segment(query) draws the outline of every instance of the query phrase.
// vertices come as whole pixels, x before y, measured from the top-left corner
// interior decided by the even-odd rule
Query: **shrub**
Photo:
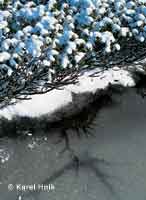
[[[26,94],[31,93],[31,90],[38,91],[42,90],[43,87],[45,91],[49,87],[53,88],[62,83],[66,84],[67,81],[63,82],[64,77],[85,66],[81,62],[87,59],[89,55],[99,56],[104,56],[120,50],[122,44],[121,41],[126,41],[130,38],[141,42],[144,42],[146,38],[146,0],[140,0],[135,1],[125,0],[50,0],[46,1],[40,0],[29,1],[21,0],[15,0],[7,1],[1,0],[0,3],[1,7],[0,14],[0,82],[1,86],[0,91],[0,95],[2,98],[16,96],[26,89],[27,90]],[[98,49],[103,53],[99,54]]]

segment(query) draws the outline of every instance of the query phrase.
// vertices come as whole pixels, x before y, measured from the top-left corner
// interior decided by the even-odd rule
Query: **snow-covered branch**
[[[1,86],[0,91],[0,95],[1,101],[6,98],[17,97],[18,99],[22,95],[45,92],[69,83],[73,83],[77,77],[78,72],[82,69],[87,68],[100,67],[103,69],[117,65],[122,66],[128,63],[142,59],[146,48],[145,42],[146,36],[146,0],[140,0],[134,1],[126,0],[47,0],[32,1],[18,0],[0,0],[0,82]],[[139,52],[134,50],[139,47]]]

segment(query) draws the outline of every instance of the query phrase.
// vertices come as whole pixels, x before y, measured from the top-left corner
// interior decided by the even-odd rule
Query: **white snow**
[[[81,52],[79,52],[75,57],[76,63],[77,63],[81,60],[81,58],[82,60],[85,55],[85,53]]]
[[[40,68],[45,66],[49,72],[48,79],[51,83],[52,79],[52,74],[55,73],[56,68],[54,66],[59,65],[60,69],[69,67],[71,68],[75,62],[75,67],[78,67],[80,60],[90,53],[88,52],[97,53],[95,46],[96,42],[103,43],[104,49],[104,53],[109,53],[113,50],[120,50],[120,45],[118,42],[119,37],[124,37],[128,38],[133,36],[139,41],[144,42],[146,37],[146,9],[145,0],[132,1],[122,0],[73,0],[63,1],[60,6],[56,0],[51,0],[44,4],[37,5],[34,1],[26,1],[23,3],[18,0],[7,5],[5,10],[2,6],[2,1],[0,1],[0,40],[1,44],[0,51],[0,63],[7,66],[9,75],[11,75],[15,67],[20,66],[25,58],[31,60],[35,57],[45,56],[45,59],[40,59],[39,66]],[[95,78],[88,77],[89,73],[84,73],[84,75],[79,77],[79,84],[67,86],[61,91],[55,90],[46,94],[32,96],[32,100],[23,101],[18,103],[14,106],[9,106],[6,109],[0,110],[0,114],[10,118],[15,114],[21,115],[38,116],[47,113],[52,112],[60,106],[64,105],[71,101],[71,91],[79,92],[90,91],[94,92],[99,89],[104,89],[110,84],[120,84],[124,86],[134,86],[134,81],[128,71],[120,69],[110,69],[102,73],[98,74],[99,76]],[[30,67],[27,71],[28,74],[32,73],[32,68]],[[48,51],[43,54],[44,49]],[[49,67],[53,65],[53,69]]]
[[[10,54],[7,52],[1,52],[0,55],[0,62],[2,62],[6,61],[10,59]]]
[[[9,160],[10,158],[10,153],[6,151],[8,150],[4,148],[1,149],[0,147],[0,163],[3,164]]]
[[[132,1],[120,0],[116,1],[112,0],[74,0],[62,1],[62,4],[57,6],[57,1],[55,0],[47,1],[47,3],[38,5],[33,1],[24,1],[24,4],[18,0],[12,3],[12,6],[8,5],[5,9],[0,9],[0,40],[3,44],[3,48],[0,48],[1,53],[6,51],[10,56],[15,52],[20,55],[20,56],[15,65],[19,64],[24,56],[35,57],[41,56],[44,48],[49,45],[49,46],[54,52],[59,50],[59,54],[55,56],[57,57],[49,56],[45,59],[53,66],[57,63],[62,68],[71,67],[69,57],[78,65],[78,53],[84,49],[84,53],[86,54],[90,51],[94,51],[96,42],[100,42],[104,43],[105,49],[103,49],[105,53],[109,53],[113,50],[120,50],[120,44],[117,44],[119,37],[128,37],[134,36],[136,40],[144,42],[146,37],[145,29],[146,23],[146,6],[144,0]],[[18,39],[10,46],[13,48],[9,48],[9,43],[5,42],[12,39]],[[22,51],[19,45],[22,41],[25,46]],[[14,62],[9,62],[10,67],[14,67]],[[3,63],[6,63],[7,59],[1,59]],[[9,23],[13,21],[13,24]],[[1,0],[0,4],[2,4]]]
[[[126,87],[131,87],[135,85],[135,83],[130,74],[130,73],[125,70],[123,70],[119,68],[113,68],[115,69],[110,69],[104,72],[100,72],[97,77],[90,77],[88,76],[98,71],[99,69],[88,71],[90,72],[84,72],[84,74],[79,77],[79,81],[78,84],[65,86],[62,90],[54,90],[45,94],[36,95],[32,95],[30,100],[24,100],[19,102],[15,105],[11,105],[6,107],[6,108],[0,110],[0,116],[7,117],[5,118],[11,119],[14,115],[23,116],[38,117],[41,115],[47,114],[51,114],[58,109],[72,102],[72,97],[71,92],[80,93],[80,94],[86,92],[93,92],[93,93],[101,89],[106,89],[110,83],[113,84],[120,84]]]
[[[41,47],[43,44],[43,42],[39,39],[40,38],[35,35],[32,35],[32,38],[29,38],[26,43],[26,47],[29,53],[33,55],[33,57],[39,57],[41,54]]]
[[[54,90],[48,93],[39,95],[34,95],[30,97],[33,99],[29,100],[25,100],[21,101],[15,105],[6,107],[6,108],[0,110],[0,116],[3,116],[9,119],[11,119],[14,115],[36,117],[34,116],[39,116],[45,114],[50,113],[56,110],[58,107],[66,105],[67,103],[71,102],[72,98],[71,99],[71,94],[69,91],[65,90]]]

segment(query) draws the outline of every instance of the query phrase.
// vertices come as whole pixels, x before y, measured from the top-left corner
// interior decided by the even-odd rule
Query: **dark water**
[[[143,99],[131,90],[121,96],[116,96],[117,105],[114,107],[102,109],[96,119],[96,124],[93,130],[94,137],[82,137],[81,139],[75,138],[73,132],[70,136],[71,145],[79,159],[79,171],[75,171],[75,165],[69,153],[59,154],[65,144],[62,143],[56,144],[57,139],[55,135],[51,138],[43,137],[33,137],[31,136],[23,140],[2,139],[0,142],[0,158],[1,162],[0,167],[0,200],[57,200],[55,199],[64,200],[83,200],[81,199],[90,200],[112,200],[116,199],[127,200],[145,200],[146,198],[146,141],[146,99]],[[26,189],[26,191],[19,187],[16,190],[16,186],[20,185],[23,186],[34,184],[36,188],[39,184],[47,187],[34,190]],[[51,184],[55,187],[49,190],[45,189]],[[8,190],[8,184],[13,184],[13,187],[10,185]]]

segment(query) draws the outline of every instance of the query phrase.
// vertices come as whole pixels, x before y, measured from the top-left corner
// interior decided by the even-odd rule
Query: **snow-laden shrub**
[[[97,54],[97,47],[99,44],[102,49],[103,54],[108,54],[111,52],[120,50],[120,40],[123,38],[134,38],[140,42],[144,42],[146,38],[146,0],[139,0],[135,1],[125,0],[50,0],[36,0],[32,1],[22,0],[14,0],[8,1],[2,0],[0,3],[1,8],[0,11],[0,61],[1,91],[9,91],[5,90],[14,82],[17,82],[9,90],[10,94],[14,89],[15,92],[15,86],[20,85],[19,91],[29,80],[40,80],[35,78],[37,73],[40,77],[43,72],[47,76],[44,81],[50,83],[57,72],[66,69],[78,69],[80,66],[80,61],[84,59],[91,52]]]

